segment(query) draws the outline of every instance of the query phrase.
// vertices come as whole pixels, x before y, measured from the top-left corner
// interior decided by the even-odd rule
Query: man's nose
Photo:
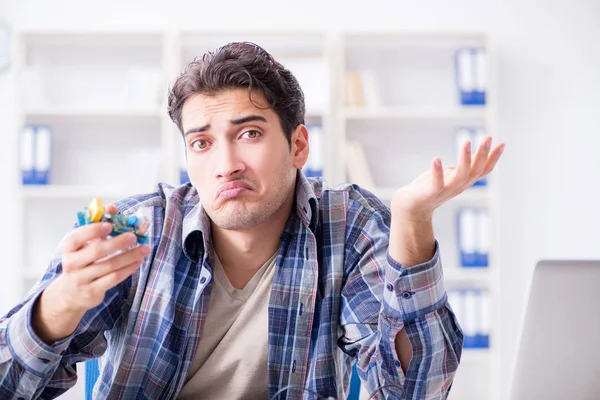
[[[240,174],[246,167],[238,155],[234,144],[222,143],[219,147],[216,155],[217,159],[215,174],[216,178],[228,178]]]

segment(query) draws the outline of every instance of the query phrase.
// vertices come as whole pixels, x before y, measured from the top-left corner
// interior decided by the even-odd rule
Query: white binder
[[[35,178],[36,184],[46,185],[50,183],[51,157],[52,151],[52,135],[50,127],[46,126],[37,126],[35,133],[35,158],[34,162]]]
[[[22,183],[25,185],[34,184],[35,182],[34,162],[35,156],[35,128],[32,126],[25,126],[22,131],[21,135],[20,150],[20,166],[22,177]]]

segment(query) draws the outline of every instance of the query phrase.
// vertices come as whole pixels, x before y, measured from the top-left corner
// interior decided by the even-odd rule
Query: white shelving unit
[[[19,129],[28,124],[45,124],[51,126],[53,135],[53,152],[50,184],[41,186],[20,185],[14,189],[16,210],[22,222],[14,232],[20,239],[14,257],[23,284],[16,303],[43,273],[58,243],[75,221],[77,211],[87,205],[93,196],[108,202],[134,194],[150,191],[158,181],[177,185],[183,157],[181,136],[167,114],[167,88],[193,58],[231,41],[250,41],[261,45],[294,72],[305,92],[307,109],[306,123],[321,125],[324,133],[323,168],[325,178],[334,185],[347,181],[344,145],[348,139],[359,140],[363,145],[377,185],[370,189],[387,203],[396,190],[427,169],[432,158],[439,155],[446,164],[455,163],[455,129],[467,125],[484,126],[492,136],[496,136],[493,68],[493,48],[484,34],[448,32],[375,32],[271,31],[238,32],[224,31],[24,31],[15,36],[18,53],[16,66],[20,79],[18,98]],[[493,241],[489,269],[467,269],[459,267],[456,246],[456,210],[465,205],[483,206],[490,210],[493,219],[499,218],[495,182],[492,175],[486,188],[474,188],[440,208],[435,216],[436,234],[442,247],[446,281],[449,288],[486,288],[491,294],[491,314],[496,322],[499,314],[499,267],[496,263],[497,243]],[[498,380],[500,366],[498,323],[494,322],[491,333],[491,349],[465,350],[451,399],[496,399],[501,391]],[[453,55],[456,48],[469,45],[486,46],[490,61],[488,100],[486,107],[460,107],[454,81]],[[358,107],[345,103],[345,73],[350,70],[369,70],[379,98],[377,102]]]
[[[456,131],[463,127],[484,128],[491,137],[496,137],[493,58],[493,49],[486,35],[477,33],[426,32],[346,32],[341,34],[336,50],[338,75],[336,92],[341,93],[335,106],[338,126],[336,142],[341,143],[351,140],[361,142],[373,177],[374,187],[366,187],[388,204],[397,189],[409,183],[417,176],[428,169],[433,158],[439,155],[445,165],[456,164]],[[492,175],[486,187],[474,187],[441,207],[434,216],[435,231],[441,247],[447,289],[486,289],[490,295],[491,306],[487,311],[497,322],[499,313],[499,266],[495,263],[498,245],[492,240],[489,268],[465,268],[460,265],[456,221],[457,212],[464,207],[482,207],[488,209],[493,220],[498,217],[496,186]],[[496,399],[502,391],[496,378],[499,374],[499,350],[498,323],[492,322],[489,349],[465,349],[463,359],[452,390],[451,399]],[[456,50],[466,46],[483,47],[487,50],[488,60],[487,104],[483,106],[461,106],[456,86],[454,57]],[[359,82],[363,97],[358,99],[351,77]],[[354,161],[342,156],[348,164]],[[491,237],[498,238],[492,228]]]

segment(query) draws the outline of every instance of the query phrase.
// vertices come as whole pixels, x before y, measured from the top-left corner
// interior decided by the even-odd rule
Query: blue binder
[[[460,256],[460,265],[465,268],[477,268],[488,267],[489,251],[489,246],[488,239],[490,234],[489,219],[487,214],[487,210],[480,208],[473,208],[467,207],[459,210],[457,214],[457,243]]]
[[[489,348],[490,341],[489,328],[486,324],[488,320],[486,313],[490,312],[487,302],[483,300],[487,298],[487,291],[479,289],[454,289],[448,291],[448,300],[453,311],[463,332],[464,338],[463,348],[468,349],[478,349]]]
[[[323,131],[321,126],[316,124],[306,126],[309,133],[309,146],[310,150],[307,162],[303,169],[304,174],[308,177],[321,177],[323,174]]]
[[[474,209],[468,208],[463,208],[457,214],[457,229],[458,247],[460,255],[460,265],[463,267],[479,267],[478,262],[478,258],[476,253],[477,229],[477,215]]]
[[[455,53],[455,71],[456,83],[459,94],[459,100],[460,104],[470,106],[476,105],[479,106],[486,104],[487,68],[487,59],[485,49],[480,47],[478,48],[465,47],[458,49]]]
[[[28,185],[35,184],[35,172],[34,168],[35,158],[35,126],[27,125],[22,130],[20,141],[20,166],[22,178],[22,185]]]
[[[46,125],[37,125],[35,131],[35,159],[34,166],[35,183],[39,185],[48,185],[50,182],[50,176],[52,152],[52,132],[50,127]]]
[[[46,125],[25,125],[22,131],[21,138],[21,157],[20,161],[22,180],[22,185],[46,185],[50,183],[50,176],[52,156],[52,132],[50,126]]]
[[[189,176],[186,169],[180,169],[180,174],[179,181],[180,179],[180,184],[184,184],[190,182]]]

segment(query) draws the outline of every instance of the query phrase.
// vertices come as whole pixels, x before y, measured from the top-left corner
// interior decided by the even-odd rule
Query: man
[[[94,224],[74,229],[64,240],[41,283],[0,322],[0,398],[53,398],[76,383],[75,363],[103,355],[101,372],[94,398],[217,399],[317,398],[331,396],[340,400],[347,396],[351,364],[356,360],[363,385],[378,398],[446,399],[461,356],[462,334],[447,303],[438,248],[432,229],[433,210],[494,169],[504,145],[490,149],[491,138],[486,139],[472,158],[469,143],[463,149],[458,167],[443,168],[439,159],[435,159],[430,170],[396,193],[389,210],[373,195],[351,184],[332,189],[320,180],[309,180],[299,171],[308,158],[308,135],[304,122],[304,97],[295,77],[260,47],[247,43],[232,43],[191,63],[175,83],[169,95],[169,113],[183,134],[191,184],[175,188],[160,184],[156,192],[120,200],[112,211],[128,215],[145,206],[153,213],[150,245],[133,247],[136,239],[128,233],[106,241],[110,226]]]

